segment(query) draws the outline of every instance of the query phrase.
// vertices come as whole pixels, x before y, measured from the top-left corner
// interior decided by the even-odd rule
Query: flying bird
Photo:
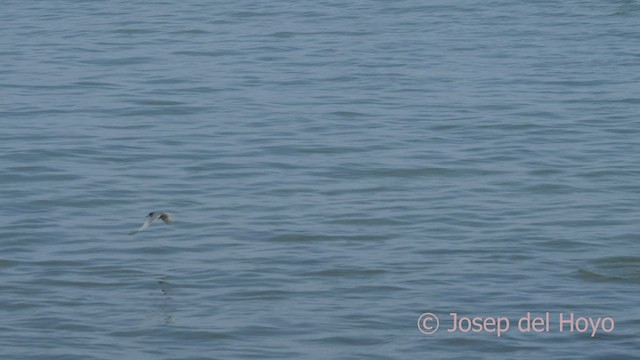
[[[166,212],[151,212],[146,216],[146,220],[140,228],[136,230],[129,233],[129,235],[132,235],[144,230],[150,226],[153,222],[159,218],[167,224],[171,223],[173,220],[173,218],[171,214]]]

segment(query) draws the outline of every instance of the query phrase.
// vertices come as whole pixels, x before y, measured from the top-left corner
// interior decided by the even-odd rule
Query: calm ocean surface
[[[2,2],[0,25],[0,359],[10,359],[476,359],[632,359],[640,356],[640,1],[269,1],[51,1]],[[500,336],[488,331],[451,331],[451,312],[470,317],[507,317],[512,328]],[[559,331],[559,315],[610,319],[616,321],[613,331]],[[529,311],[539,317],[550,311],[549,331],[525,333],[516,324]],[[129,236],[153,210],[168,210],[177,218],[174,224],[155,223],[146,231]],[[438,332],[426,336],[418,328],[418,318],[427,311],[441,318]]]

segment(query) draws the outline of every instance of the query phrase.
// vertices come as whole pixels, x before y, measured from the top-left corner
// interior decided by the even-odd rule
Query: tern
[[[129,235],[132,235],[144,230],[150,226],[153,222],[159,218],[167,224],[169,224],[173,222],[173,218],[171,214],[166,212],[151,212],[146,216],[146,220],[140,228],[136,230],[129,233]]]

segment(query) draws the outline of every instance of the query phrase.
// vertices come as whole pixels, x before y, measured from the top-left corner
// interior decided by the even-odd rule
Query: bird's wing
[[[144,230],[150,226],[152,222],[159,218],[160,216],[159,214],[155,214],[152,216],[147,216],[147,219],[139,229],[131,232],[128,234],[132,235],[136,233]]]

